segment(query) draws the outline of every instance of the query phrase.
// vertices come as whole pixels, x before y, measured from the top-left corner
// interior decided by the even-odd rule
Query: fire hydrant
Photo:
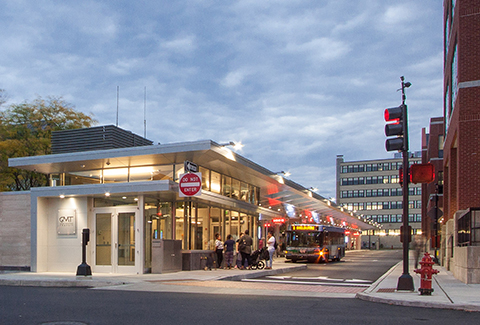
[[[422,267],[419,269],[415,269],[414,272],[420,274],[421,280],[419,291],[421,295],[430,295],[434,290],[432,287],[432,275],[440,272],[438,270],[431,268],[434,263],[429,253],[425,253],[420,264]]]

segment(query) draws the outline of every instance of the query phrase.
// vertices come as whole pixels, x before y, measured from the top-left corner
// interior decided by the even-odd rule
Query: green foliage
[[[8,158],[42,155],[51,154],[51,135],[52,131],[90,127],[96,122],[91,116],[78,112],[69,104],[60,98],[51,97],[45,100],[39,97],[32,102],[25,102],[21,104],[12,104],[5,110],[0,112],[0,190],[6,191],[11,190],[27,190],[33,187],[44,186],[48,185],[48,175],[16,169],[8,167]]]

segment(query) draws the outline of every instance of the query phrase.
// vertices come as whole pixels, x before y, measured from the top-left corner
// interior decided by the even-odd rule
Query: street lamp
[[[240,142],[236,142],[230,141],[226,143],[219,144],[219,146],[223,147],[232,146],[235,151],[241,150],[242,149],[244,145]]]
[[[291,173],[287,171],[288,172],[282,171],[274,173],[274,174],[279,175],[277,174],[282,174],[286,177],[290,176],[291,174]]]

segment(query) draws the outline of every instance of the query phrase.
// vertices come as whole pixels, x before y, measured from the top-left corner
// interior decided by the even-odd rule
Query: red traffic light
[[[387,151],[394,151],[396,150],[401,151],[406,149],[406,145],[405,140],[403,136],[405,132],[404,126],[404,114],[407,107],[403,104],[397,107],[385,109],[384,113],[384,117],[386,122],[394,122],[385,124],[385,135],[388,137],[393,136],[397,136],[397,138],[387,139],[385,145]]]
[[[385,109],[384,114],[385,121],[390,122],[392,122],[397,120],[401,120],[403,116],[403,105],[400,105],[400,106],[392,108],[389,108]]]
[[[413,164],[410,168],[411,182],[414,183],[431,183],[435,178],[435,170],[434,165],[430,163],[425,163],[427,164]]]

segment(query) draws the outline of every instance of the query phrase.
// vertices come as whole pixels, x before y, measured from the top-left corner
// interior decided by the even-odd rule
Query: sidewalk
[[[363,292],[355,294],[358,299],[395,305],[419,307],[452,309],[468,311],[480,311],[480,284],[465,284],[454,277],[451,272],[438,265],[434,265],[433,268],[439,270],[438,274],[433,276],[432,287],[435,291],[430,295],[422,295],[417,291],[420,287],[420,276],[413,271],[414,267],[414,260],[409,260],[409,274],[413,277],[415,292],[396,291],[398,280],[403,272],[403,262],[399,262],[367,289]]]
[[[124,286],[133,284],[170,282],[177,281],[205,281],[228,280],[237,280],[262,277],[269,275],[274,275],[306,269],[306,264],[299,264],[285,263],[285,258],[276,258],[273,265],[273,269],[265,270],[240,270],[236,269],[226,270],[221,269],[207,270],[183,271],[171,273],[157,274],[119,274],[95,273],[91,276],[81,276],[77,277],[75,273],[55,272],[22,272],[0,273],[0,285],[21,286],[64,287],[82,287],[95,288],[119,286]]]

